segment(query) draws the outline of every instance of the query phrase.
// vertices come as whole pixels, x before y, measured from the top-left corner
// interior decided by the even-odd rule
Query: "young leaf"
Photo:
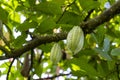
[[[65,24],[78,25],[79,25],[79,24],[83,19],[83,15],[79,15],[74,13],[75,12],[70,12],[66,11],[62,18],[60,19],[59,23],[64,24]]]
[[[25,21],[16,28],[21,31],[26,31],[30,28],[36,28],[38,24],[38,23],[34,21],[29,21],[27,20]]]
[[[93,49],[98,53],[104,58],[110,61],[111,60],[113,59],[108,55],[109,54],[105,52],[98,48]]]
[[[63,13],[62,12],[61,6],[58,5],[60,4],[53,2],[41,2],[41,3],[35,6],[34,9],[35,11],[45,13],[43,14],[56,15]]]
[[[20,15],[18,13],[14,12],[13,11],[10,15],[11,20],[16,21],[14,22],[20,23]]]
[[[108,52],[110,47],[110,40],[107,38],[104,39],[103,50],[106,52]]]
[[[48,19],[43,20],[40,25],[40,27],[39,25],[37,29],[36,27],[36,32],[43,33],[48,32],[46,33],[50,32],[54,32],[53,31],[52,29],[56,27],[56,24],[54,20],[50,18],[46,18]]]
[[[35,73],[39,76],[41,76],[43,69],[42,64],[40,64],[36,63],[34,66],[35,70]]]
[[[73,59],[71,59],[71,60],[67,61],[68,65],[71,66],[71,68],[75,68],[76,67],[77,69],[72,69],[74,73],[73,73],[73,75],[81,76],[79,74],[89,75],[89,76],[96,76],[97,74],[96,70],[93,68],[93,66],[91,66],[90,64],[88,64],[88,60],[87,60],[88,59],[82,56],[82,57],[79,58],[73,58]],[[74,66],[72,64],[74,64]],[[78,73],[80,73],[78,74]],[[76,70],[76,71],[75,71]]]
[[[116,56],[120,56],[120,48],[114,48],[116,49],[112,49],[111,54],[111,55]]]
[[[22,35],[17,37],[12,44],[14,46],[16,47],[14,48],[18,48],[22,46],[22,44],[23,44],[27,41],[24,39],[28,36],[24,33]]]
[[[96,33],[93,34],[94,38],[96,42],[99,46],[102,46],[105,35],[106,31],[103,25],[101,26],[100,26],[96,29]]]
[[[35,5],[36,0],[28,0],[29,5],[32,7]]]
[[[50,52],[52,46],[53,46],[52,42],[51,44],[43,44],[39,46],[40,49],[46,52]]]
[[[87,11],[91,9],[94,9],[100,6],[100,3],[98,1],[90,0],[85,1],[83,0],[79,0],[80,4],[83,9],[83,10]],[[92,5],[92,6],[91,7],[91,5]]]

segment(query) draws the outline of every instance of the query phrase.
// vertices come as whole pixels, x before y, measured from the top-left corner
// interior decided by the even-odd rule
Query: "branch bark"
[[[90,33],[100,25],[108,21],[116,15],[120,13],[120,0],[118,1],[114,4],[111,6],[112,7],[108,9],[99,15],[94,18],[82,23],[80,26],[81,26],[85,34]],[[51,42],[55,42],[66,39],[67,35],[67,33],[63,32],[64,33],[59,33],[54,35],[54,34],[52,35],[40,36],[29,42],[24,46],[16,50],[12,51],[12,54],[8,55],[9,56],[4,57],[4,59],[9,58],[15,58],[20,56],[25,52],[30,50],[42,44],[51,43]]]
[[[82,27],[85,33],[90,33],[96,28],[100,25],[108,21],[115,16],[115,15],[120,14],[120,0],[118,0],[116,3],[111,6],[112,7],[106,10],[98,16],[97,16],[94,18],[87,21],[86,22],[81,24]]]

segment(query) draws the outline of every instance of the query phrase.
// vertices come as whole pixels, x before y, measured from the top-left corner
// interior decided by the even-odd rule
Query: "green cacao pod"
[[[81,50],[84,44],[84,34],[82,30],[79,26],[74,26],[69,32],[67,36],[67,46],[70,51],[72,51],[72,53],[76,54],[77,53]]]
[[[62,51],[60,45],[57,43],[55,43],[52,48],[51,51],[50,56],[50,60],[54,63],[52,64],[57,64],[60,60],[62,56]]]

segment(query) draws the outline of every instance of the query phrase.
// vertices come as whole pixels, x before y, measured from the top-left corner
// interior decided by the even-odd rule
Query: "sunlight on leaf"
[[[111,55],[116,56],[120,56],[120,48],[114,48],[116,49],[112,49],[111,54]]]
[[[16,22],[20,23],[20,14],[19,14],[15,12],[11,12],[10,15],[11,20],[12,20]]]
[[[70,64],[72,65],[72,69],[75,71],[81,70],[80,69],[80,67],[74,64]]]

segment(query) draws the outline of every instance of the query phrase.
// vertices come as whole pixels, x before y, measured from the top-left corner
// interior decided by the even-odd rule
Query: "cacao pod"
[[[57,43],[55,43],[52,48],[51,51],[50,56],[50,60],[54,63],[52,64],[57,64],[60,60],[62,56],[62,51],[60,45]]]
[[[79,52],[82,48],[84,44],[84,34],[82,30],[79,26],[74,26],[69,32],[67,36],[67,46],[70,51],[72,51],[73,54],[75,54]]]

